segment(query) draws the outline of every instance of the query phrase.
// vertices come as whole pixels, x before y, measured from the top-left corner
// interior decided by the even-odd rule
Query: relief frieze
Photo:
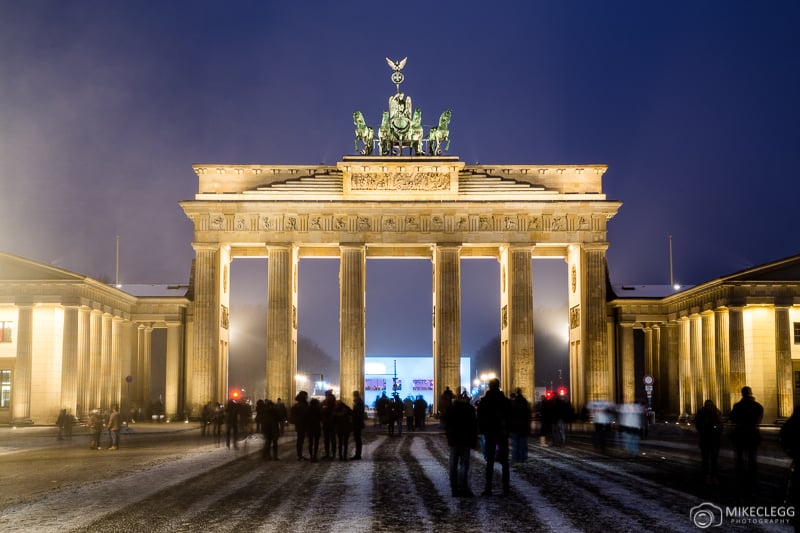
[[[372,232],[376,231],[397,232],[443,232],[447,233],[466,232],[504,232],[547,231],[552,232],[575,231],[596,231],[604,229],[602,218],[567,215],[549,215],[539,216],[520,214],[505,215],[501,214],[468,215],[420,214],[404,215],[400,214],[372,215],[322,214],[299,215],[295,214],[255,215],[238,214],[234,215],[209,214],[206,222],[208,231],[254,231],[321,232],[329,231],[342,232]]]
[[[450,190],[450,173],[423,172],[372,172],[370,173],[352,173],[350,180],[350,190],[367,191],[389,191],[393,190],[404,191],[416,190],[423,191]]]

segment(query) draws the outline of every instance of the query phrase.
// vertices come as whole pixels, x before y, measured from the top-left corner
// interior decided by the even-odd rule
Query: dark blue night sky
[[[93,276],[114,277],[115,235],[121,236],[120,277],[126,283],[188,282],[193,228],[176,202],[192,198],[197,186],[191,164],[334,163],[353,148],[352,112],[358,108],[375,127],[394,87],[384,57],[408,58],[403,89],[423,111],[423,123],[432,124],[443,109],[453,109],[450,153],[468,163],[609,164],[603,185],[608,198],[625,203],[610,225],[608,258],[611,277],[616,283],[665,283],[669,281],[668,237],[673,235],[675,280],[691,285],[800,252],[795,226],[800,164],[800,6],[797,2],[673,1],[506,2],[492,1],[374,3],[354,2],[0,2],[0,249]],[[368,345],[373,324],[415,315],[424,301],[427,315],[412,335],[430,349],[430,265],[413,263],[368,268],[368,304],[378,308],[383,300],[370,294],[400,271],[419,274],[419,302],[382,311],[394,318],[368,317]],[[496,284],[477,273],[463,305],[488,310],[494,328]],[[324,285],[335,281],[336,264],[301,268]],[[318,326],[309,314],[306,330],[338,330],[335,301],[331,323]]]

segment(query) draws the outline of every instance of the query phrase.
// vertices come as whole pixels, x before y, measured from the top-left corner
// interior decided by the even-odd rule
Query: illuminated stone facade
[[[621,202],[607,200],[601,189],[606,166],[467,165],[454,157],[346,157],[334,166],[195,165],[200,187],[194,199],[180,204],[194,225],[195,271],[194,351],[186,368],[191,368],[192,382],[187,388],[187,402],[195,413],[204,402],[226,397],[227,368],[216,363],[227,360],[228,328],[225,318],[229,304],[229,263],[237,257],[269,257],[268,310],[267,397],[292,398],[295,392],[297,321],[297,270],[299,258],[336,256],[340,261],[340,385],[345,400],[351,396],[345,391],[363,390],[365,346],[365,266],[367,258],[427,257],[433,264],[432,313],[434,372],[437,393],[460,382],[460,260],[473,257],[494,258],[501,262],[501,279],[496,280],[502,303],[497,312],[501,338],[502,380],[505,390],[520,388],[527,397],[534,396],[533,317],[531,260],[535,257],[563,257],[572,273],[569,302],[577,319],[571,329],[571,355],[586,374],[572,390],[575,402],[609,397],[612,392],[605,297],[606,279],[607,223],[618,211]]]
[[[623,401],[645,400],[645,393],[640,377],[647,373],[655,378],[651,399],[656,412],[667,417],[693,416],[706,400],[711,399],[726,415],[740,396],[741,387],[749,385],[765,410],[764,423],[790,417],[798,398],[800,379],[800,255],[740,272],[684,290],[669,290],[667,296],[642,296],[652,287],[640,286],[622,286],[613,288],[609,306],[613,319],[608,326],[619,376],[615,395]],[[641,343],[634,343],[634,332],[639,332]]]
[[[0,252],[0,377],[8,376],[8,383],[0,383],[0,423],[25,424],[52,424],[62,409],[82,417],[95,408],[108,410],[113,403],[123,408],[148,405],[152,400],[149,389],[150,375],[151,334],[154,328],[166,328],[167,348],[165,410],[173,415],[183,410],[181,385],[184,378],[181,364],[185,357],[187,324],[190,301],[185,296],[189,286],[154,289],[150,286],[123,287],[119,289],[78,274],[20,257]],[[156,295],[137,297],[126,291],[160,293]]]

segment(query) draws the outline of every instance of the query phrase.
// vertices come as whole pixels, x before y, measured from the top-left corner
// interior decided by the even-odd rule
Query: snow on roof
[[[666,284],[655,285],[647,284],[638,285],[618,284],[612,284],[611,286],[615,295],[620,298],[664,298],[690,288],[692,286],[673,286]]]
[[[189,285],[176,285],[160,284],[123,284],[116,287],[132,296],[141,297],[184,297],[189,289]]]

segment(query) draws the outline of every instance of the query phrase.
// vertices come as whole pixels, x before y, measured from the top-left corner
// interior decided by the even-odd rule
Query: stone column
[[[202,406],[212,400],[224,402],[225,398],[219,398],[218,360],[220,352],[220,307],[221,275],[220,262],[221,254],[219,246],[193,243],[196,256],[194,278],[194,306],[195,314],[192,362],[191,391],[192,396],[189,400],[189,406],[192,412],[201,412]]]
[[[634,356],[634,346],[633,323],[620,323],[620,367],[622,391],[622,402],[626,404],[635,402],[635,379]]]
[[[294,397],[294,377],[296,370],[296,309],[293,303],[293,281],[296,274],[296,263],[294,251],[291,245],[270,246],[268,252],[268,274],[267,329],[268,341],[267,345],[266,378],[267,398],[274,401],[279,397],[290,403]]]
[[[712,311],[707,311],[701,314],[702,332],[702,352],[703,380],[706,385],[706,394],[701,403],[698,404],[698,410],[703,404],[706,399],[712,400],[716,406],[720,405],[719,389],[717,381],[715,339],[715,330],[714,315]]]
[[[111,402],[112,379],[111,370],[112,332],[112,316],[106,312],[102,317],[100,368],[100,405],[105,409],[109,409]]]
[[[612,393],[613,389],[610,377],[610,365],[608,351],[608,335],[606,315],[606,257],[607,243],[584,243],[583,247],[581,271],[582,279],[581,288],[582,314],[581,327],[583,331],[582,337],[586,340],[584,351],[589,379],[588,401],[603,400],[613,400]]]
[[[667,413],[677,416],[681,415],[681,383],[680,379],[681,371],[680,351],[679,346],[680,331],[678,322],[671,321],[666,324],[665,331],[662,341],[664,360],[664,369],[667,401],[665,404]]]
[[[730,372],[729,325],[729,312],[727,308],[719,308],[714,310],[715,359],[716,369],[717,392],[719,399],[718,407],[722,413],[726,415],[730,412],[731,406]]]
[[[33,307],[29,304],[18,304],[18,314],[17,349],[13,377],[11,406],[12,410],[11,422],[15,425],[28,425],[34,422],[30,419],[31,399],[32,365],[33,345]]]
[[[666,389],[667,385],[663,362],[665,358],[664,354],[661,349],[662,344],[661,341],[663,330],[659,325],[653,325],[649,328],[650,334],[650,341],[652,356],[652,365],[651,374],[654,378],[654,386],[652,394],[652,405],[661,412],[665,412],[665,407],[667,403],[665,397],[661,395]]]
[[[775,340],[776,350],[777,388],[778,418],[789,418],[794,410],[793,399],[792,372],[791,345],[791,335],[789,311],[789,306],[775,306]]]
[[[144,362],[145,360],[145,324],[138,324],[136,333],[137,337],[136,350],[136,370],[133,383],[134,384],[137,407],[144,411],[148,405],[149,401],[145,396],[144,390],[146,378]]]
[[[123,319],[120,317],[113,317],[111,323],[111,340],[110,373],[111,377],[110,386],[110,403],[117,405],[121,413],[123,407],[121,403],[122,397],[121,393],[123,380],[121,354],[122,328]]]
[[[88,393],[89,397],[86,409],[90,410],[102,407],[101,400],[101,396],[102,376],[101,371],[102,349],[102,312],[94,309],[91,312],[90,324],[89,377],[89,389]]]
[[[79,338],[79,307],[74,306],[64,306],[62,350],[61,389],[61,407],[67,409],[69,414],[75,415],[77,411],[78,397],[78,360]]]
[[[78,322],[78,349],[77,392],[77,404],[75,414],[78,416],[86,416],[90,408],[90,367],[91,333],[91,310],[87,307],[79,307]]]
[[[153,327],[150,325],[146,325],[143,330],[142,370],[143,368],[142,381],[142,390],[143,402],[142,407],[146,410],[154,398],[151,397],[152,358],[152,337]]]
[[[657,366],[655,358],[655,347],[653,343],[653,327],[647,326],[642,328],[644,339],[644,374],[654,376],[656,372]]]
[[[501,250],[501,289],[505,294],[500,303],[506,303],[501,311],[501,342],[507,344],[503,354],[507,358],[505,362],[501,361],[502,375],[502,385],[508,395],[519,387],[526,398],[534,398],[535,387],[533,329],[532,251],[530,246],[511,245]]]
[[[171,419],[175,419],[179,416],[178,409],[178,404],[180,377],[180,360],[183,332],[182,324],[179,322],[167,322],[166,357],[166,364],[165,395],[164,401],[165,405],[165,416]]]
[[[693,384],[691,352],[691,323],[689,317],[681,317],[678,322],[678,350],[679,372],[679,392],[680,396],[679,407],[679,416],[692,413],[693,393],[694,389]]]
[[[730,370],[730,402],[731,406],[741,398],[741,390],[746,384],[745,348],[744,343],[744,334],[743,311],[743,307],[729,307],[729,332]]]
[[[460,262],[461,245],[437,244],[434,250],[434,322],[433,326],[434,340],[434,375],[435,393],[434,397],[435,409],[438,409],[438,400],[447,385],[456,394],[461,384],[460,370],[461,338]]]
[[[340,395],[342,400],[352,406],[352,392],[358,390],[364,399],[365,330],[366,250],[363,244],[340,245],[340,270],[339,274],[340,294]]]
[[[122,324],[121,353],[121,376],[123,380],[120,386],[124,387],[124,397],[121,414],[126,421],[130,421],[133,396],[135,389],[131,388],[133,382],[125,381],[128,376],[133,380],[136,373],[135,364],[133,360],[134,340],[134,324],[129,320],[124,320]]]
[[[693,388],[691,396],[691,405],[688,412],[692,415],[703,405],[704,400],[707,395],[706,388],[707,384],[704,378],[703,356],[702,349],[702,325],[700,315],[694,314],[689,319],[689,346],[691,362],[691,384]]]

